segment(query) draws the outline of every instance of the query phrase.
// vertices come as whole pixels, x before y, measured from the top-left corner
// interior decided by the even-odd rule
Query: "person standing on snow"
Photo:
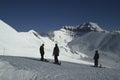
[[[54,61],[55,64],[59,64],[58,58],[59,54],[59,49],[57,44],[56,43],[53,51]]]
[[[40,47],[40,51],[41,57],[41,61],[44,61],[44,45],[43,43]]]
[[[98,67],[99,54],[97,49],[95,52],[94,58],[93,56],[94,62],[94,66],[97,67]]]

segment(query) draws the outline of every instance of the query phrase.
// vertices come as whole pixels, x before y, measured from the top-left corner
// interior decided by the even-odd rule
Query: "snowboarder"
[[[59,49],[57,44],[56,43],[53,51],[54,61],[55,64],[59,64],[58,58],[59,54]]]
[[[98,67],[98,66],[99,54],[97,49],[95,52],[94,59],[93,57],[94,61],[94,66],[97,67]]]
[[[40,51],[41,57],[41,61],[44,61],[44,45],[43,43],[40,47]]]

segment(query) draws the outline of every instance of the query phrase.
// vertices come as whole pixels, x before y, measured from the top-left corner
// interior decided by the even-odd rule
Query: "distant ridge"
[[[76,26],[63,26],[63,30],[64,29],[72,31],[77,31],[86,32],[95,31],[99,32],[106,31],[104,30],[99,26],[95,23],[91,22],[87,22],[80,25]]]

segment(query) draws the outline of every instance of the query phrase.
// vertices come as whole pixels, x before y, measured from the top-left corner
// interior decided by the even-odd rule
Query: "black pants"
[[[58,56],[55,55],[54,58],[54,63],[58,63]]]
[[[45,60],[44,59],[44,54],[41,54],[41,61]]]
[[[98,67],[98,59],[96,59],[94,63],[94,66]]]

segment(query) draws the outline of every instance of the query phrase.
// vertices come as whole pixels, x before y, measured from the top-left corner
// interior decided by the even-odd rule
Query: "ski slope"
[[[34,58],[26,58],[14,57],[0,56],[0,80],[120,80],[120,69],[108,68],[96,68],[91,66],[93,65],[87,65],[72,63],[64,62],[63,61],[61,66],[53,64],[52,61],[54,60],[49,60],[52,62],[43,62],[38,60],[40,59]]]
[[[0,46],[1,44],[0,49],[0,55],[18,56],[27,57],[31,57],[40,58],[39,46],[40,47],[44,42],[45,46],[44,48],[45,50],[45,58],[49,59],[53,59],[53,56],[52,55],[55,44],[56,43],[58,43],[58,45],[60,49],[60,55],[59,59],[63,61],[75,62],[78,63],[88,64],[92,64],[94,63],[87,61],[79,59],[82,58],[79,56],[86,56],[85,54],[78,52],[81,54],[77,55],[79,54],[73,54],[69,48],[67,47],[67,43],[71,41],[72,39],[72,37],[68,35],[65,31],[61,30],[55,31],[54,34],[55,34],[54,41],[50,39],[50,38],[46,36],[47,37],[44,37],[38,34],[36,31],[32,30],[31,30],[27,32],[18,32],[10,26],[1,20],[0,21]],[[62,35],[64,36],[61,36]]]
[[[27,32],[18,32],[10,26],[1,20],[0,21],[0,72],[0,80],[120,80],[120,56],[119,52],[120,48],[120,45],[118,41],[120,40],[120,34],[115,32],[110,33],[102,29],[96,24],[91,22],[83,24],[74,28],[72,27],[74,26],[67,26],[59,30],[54,31],[48,36],[42,36],[35,31],[31,30]],[[52,54],[55,43],[57,43],[60,49],[60,53],[59,60],[63,62],[61,66],[53,64],[53,58]],[[98,68],[92,67],[93,65],[93,60],[94,52],[97,48],[98,49],[100,53],[100,57],[99,64],[102,64],[103,68]],[[39,61],[40,57],[39,48],[43,42],[45,45],[45,58],[49,60],[51,62],[47,62],[49,63]]]
[[[119,67],[120,53],[119,55],[120,45],[118,41],[120,40],[120,35],[115,33],[116,34],[107,32],[99,27],[97,24],[91,22],[82,24],[82,25],[76,27],[72,26],[65,26],[59,30],[54,31],[48,36],[42,36],[35,31],[33,30],[31,30],[27,32],[18,32],[10,26],[1,20],[0,21],[0,55],[20,56],[25,57],[29,57],[40,58],[39,48],[44,42],[45,46],[45,58],[49,59],[53,59],[52,52],[53,54],[53,50],[55,43],[57,43],[60,49],[60,54],[59,59],[63,61],[73,62],[77,63],[88,64],[93,64],[93,60],[94,52],[97,48],[100,52],[100,63],[105,66],[114,67]],[[82,32],[86,30],[89,32]]]

